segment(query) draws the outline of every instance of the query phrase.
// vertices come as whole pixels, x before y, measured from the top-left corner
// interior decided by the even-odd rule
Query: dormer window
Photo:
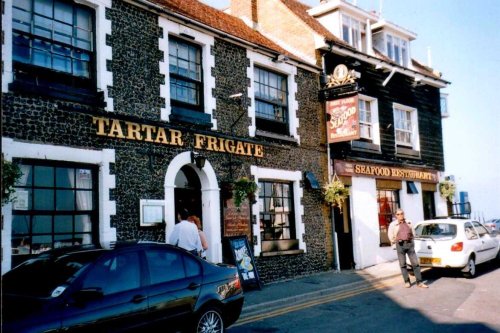
[[[356,49],[361,50],[362,47],[361,42],[361,36],[362,24],[357,20],[346,15],[342,15],[342,39],[350,45]]]
[[[408,67],[408,43],[407,41],[395,36],[387,34],[386,38],[386,42],[387,56],[392,60],[401,66]]]

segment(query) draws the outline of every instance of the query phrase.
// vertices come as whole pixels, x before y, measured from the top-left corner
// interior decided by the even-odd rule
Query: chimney
[[[231,0],[230,5],[230,11],[231,15],[238,17],[242,19],[248,24],[249,20],[255,28],[258,23],[258,19],[257,0]]]

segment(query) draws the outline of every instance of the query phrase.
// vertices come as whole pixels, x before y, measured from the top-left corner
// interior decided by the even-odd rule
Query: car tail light
[[[463,242],[458,242],[454,244],[451,247],[451,251],[455,252],[459,252],[463,250]]]
[[[242,292],[242,288],[241,281],[240,281],[238,273],[236,273],[232,279],[228,282],[218,286],[217,291],[223,300],[224,299],[231,296],[238,294]]]

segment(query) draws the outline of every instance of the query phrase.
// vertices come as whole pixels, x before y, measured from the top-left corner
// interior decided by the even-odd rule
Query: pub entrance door
[[[333,211],[334,213],[335,229],[337,236],[339,256],[339,265],[341,270],[354,269],[355,267],[353,252],[352,229],[350,213],[350,202],[349,197],[343,202],[342,212],[339,207],[334,207]]]
[[[181,168],[177,174],[175,180],[175,188],[174,192],[175,198],[175,211],[177,212],[182,209],[187,209],[191,215],[195,215],[201,219],[202,217],[202,209],[201,186],[200,180],[198,176],[191,166],[187,165]]]

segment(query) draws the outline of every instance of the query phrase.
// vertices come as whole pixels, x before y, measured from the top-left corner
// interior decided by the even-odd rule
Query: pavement
[[[245,300],[242,312],[240,316],[239,322],[243,322],[248,319],[287,307],[298,305],[336,295],[340,297],[350,291],[362,290],[362,289],[401,275],[398,260],[379,264],[360,270],[345,270],[340,272],[332,270],[287,280],[265,284],[260,290],[256,288],[245,290]]]

